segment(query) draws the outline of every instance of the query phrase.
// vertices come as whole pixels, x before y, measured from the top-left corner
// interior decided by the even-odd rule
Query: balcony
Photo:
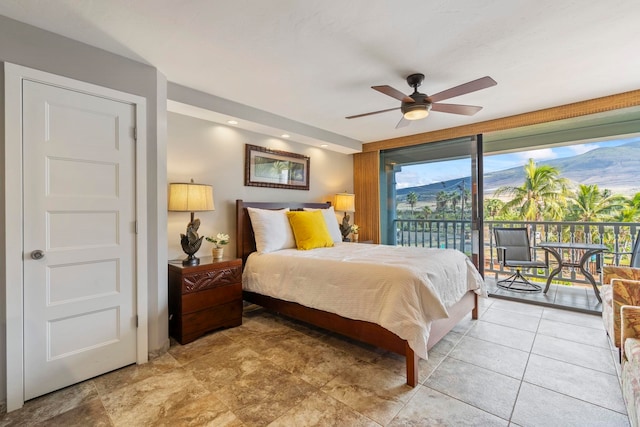
[[[596,298],[590,284],[577,268],[566,268],[554,278],[547,294],[539,293],[525,293],[509,291],[499,288],[495,285],[496,281],[511,274],[511,270],[503,268],[498,262],[493,232],[493,227],[529,227],[532,247],[543,241],[560,242],[601,243],[608,247],[608,251],[602,256],[593,256],[588,263],[588,270],[599,282],[601,278],[600,271],[602,265],[628,265],[635,236],[640,228],[640,223],[615,222],[537,222],[515,221],[485,221],[483,249],[484,257],[484,277],[491,295],[499,298],[512,299],[550,306],[559,306],[585,312],[601,312],[601,305]],[[457,249],[470,256],[472,252],[471,222],[458,220],[402,220],[394,220],[396,232],[396,244],[403,246],[414,246]],[[550,268],[534,269],[522,272],[528,279],[544,286],[551,268],[554,268],[554,259],[550,259]],[[546,252],[539,248],[534,250],[533,256],[537,259],[545,260]],[[580,257],[580,253],[572,252],[564,255],[574,262]]]

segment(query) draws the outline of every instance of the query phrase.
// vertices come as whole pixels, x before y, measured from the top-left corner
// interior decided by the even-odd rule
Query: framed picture
[[[303,155],[281,151],[268,149],[263,147],[245,144],[245,186],[249,186],[290,189],[305,190],[309,190],[310,162],[310,158]]]

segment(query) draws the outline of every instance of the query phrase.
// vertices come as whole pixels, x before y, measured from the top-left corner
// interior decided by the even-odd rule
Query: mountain
[[[537,162],[538,165],[547,165],[557,168],[562,176],[571,180],[574,185],[583,184],[597,184],[600,189],[609,189],[613,193],[631,196],[640,191],[640,141],[636,141],[615,147],[606,147],[598,148],[576,156]],[[457,191],[459,183],[464,179],[466,188],[470,188],[470,176],[439,183],[400,189],[396,191],[398,198],[403,200],[409,192],[416,192],[420,201],[434,202],[438,192],[443,190],[447,192]],[[491,197],[497,188],[504,186],[520,186],[524,180],[524,171],[522,166],[508,169],[485,174],[484,181],[484,189],[485,197]]]

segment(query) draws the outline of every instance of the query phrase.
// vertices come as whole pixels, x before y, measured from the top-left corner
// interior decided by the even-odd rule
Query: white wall
[[[353,161],[352,156],[242,130],[229,125],[223,125],[169,112],[168,117],[167,176],[169,182],[188,182],[192,177],[196,183],[213,185],[215,211],[195,213],[201,221],[199,235],[214,235],[220,232],[227,233],[233,238],[224,251],[235,255],[235,199],[249,201],[288,201],[317,202],[332,201],[336,192],[353,191]],[[310,156],[310,191],[251,187],[244,186],[244,162],[245,143]],[[167,234],[169,259],[186,258],[179,244],[180,234],[185,232],[189,217],[189,213],[169,212]],[[204,242],[197,256],[209,256],[212,244]]]

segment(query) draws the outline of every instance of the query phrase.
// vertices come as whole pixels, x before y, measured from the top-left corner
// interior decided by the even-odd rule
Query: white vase
[[[224,254],[224,248],[214,248],[216,247],[212,248],[212,255],[213,259],[219,259],[223,258]]]

